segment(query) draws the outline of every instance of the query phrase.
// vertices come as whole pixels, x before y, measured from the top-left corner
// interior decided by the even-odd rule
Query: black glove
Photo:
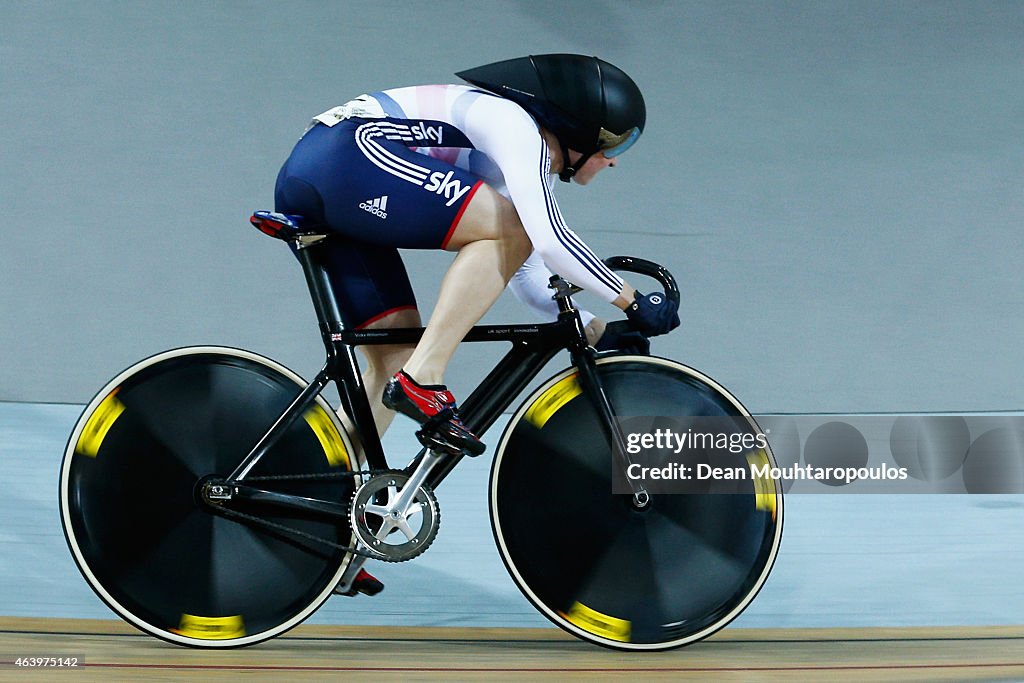
[[[607,323],[603,333],[594,346],[597,351],[620,351],[624,353],[636,355],[650,355],[650,342],[644,335],[639,332],[630,329],[625,321]]]
[[[627,307],[626,312],[627,317],[634,329],[648,337],[665,334],[679,326],[678,303],[670,301],[664,293],[658,292],[646,296],[636,291],[634,302]]]

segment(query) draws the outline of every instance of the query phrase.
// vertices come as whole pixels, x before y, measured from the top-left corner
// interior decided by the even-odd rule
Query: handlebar
[[[604,263],[613,270],[635,273],[649,277],[660,283],[668,299],[678,306],[680,299],[680,291],[673,275],[665,267],[651,261],[635,257],[625,256],[615,256],[604,259]]]

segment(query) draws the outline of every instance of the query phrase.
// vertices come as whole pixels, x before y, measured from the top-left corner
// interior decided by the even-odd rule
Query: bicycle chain
[[[258,524],[264,527],[305,539],[317,542],[335,549],[371,559],[380,559],[380,555],[369,551],[345,545],[260,517],[221,506],[209,506],[224,517],[239,519]],[[336,479],[366,475],[372,476],[392,472],[392,470],[370,470],[362,471],[317,474],[273,475],[250,477],[245,478],[247,482],[264,481],[303,480],[323,480]]]
[[[260,481],[285,480],[307,480],[320,479],[325,480],[366,475],[373,476],[392,472],[394,470],[388,469],[380,470],[367,470],[344,472],[331,473],[311,474],[280,475],[250,476],[245,478],[245,482]]]

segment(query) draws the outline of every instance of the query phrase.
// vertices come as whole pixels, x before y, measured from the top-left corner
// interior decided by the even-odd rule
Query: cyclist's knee
[[[454,232],[448,242],[447,249],[457,250],[472,242],[483,240],[500,240],[508,243],[511,248],[519,251],[527,249],[530,243],[514,205],[488,185],[482,184],[469,201]]]

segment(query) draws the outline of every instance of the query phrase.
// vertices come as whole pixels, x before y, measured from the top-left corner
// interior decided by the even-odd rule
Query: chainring
[[[422,486],[418,488],[406,513],[391,508],[409,479],[405,473],[393,471],[369,477],[356,491],[351,502],[349,514],[352,530],[357,539],[377,559],[388,562],[401,562],[411,560],[424,552],[434,540],[439,528],[440,514],[436,496],[429,487]]]

